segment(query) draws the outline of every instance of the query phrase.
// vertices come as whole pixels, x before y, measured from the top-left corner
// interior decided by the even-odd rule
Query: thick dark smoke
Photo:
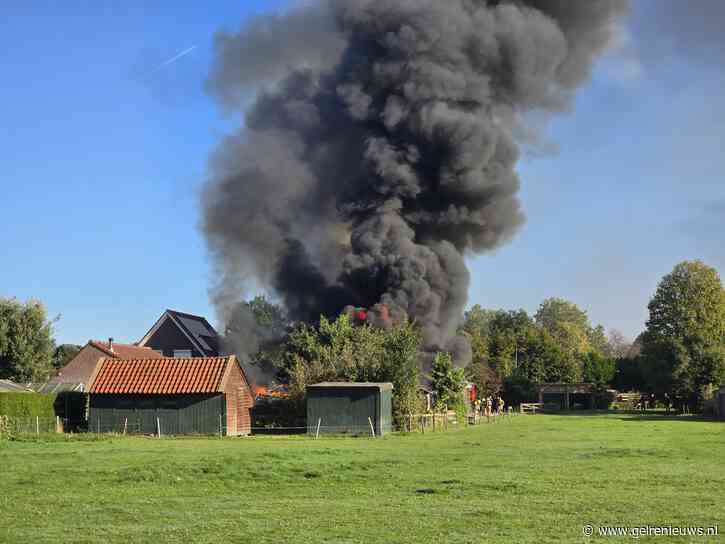
[[[293,318],[314,321],[321,314],[337,314],[347,305],[370,307],[383,303],[393,317],[407,315],[422,326],[427,348],[452,350],[460,363],[465,363],[471,348],[455,334],[467,298],[469,275],[463,257],[496,248],[510,239],[525,220],[517,195],[520,183],[515,168],[519,155],[517,137],[525,113],[566,111],[575,89],[589,76],[594,58],[607,46],[616,21],[627,12],[627,0],[529,0],[525,1],[443,0],[331,0],[284,15],[257,19],[237,33],[218,36],[217,59],[208,88],[226,108],[246,110],[246,126],[221,144],[211,161],[211,178],[203,198],[203,228],[221,277],[213,293],[223,316],[227,305],[239,299],[239,287],[251,279],[278,293]],[[251,105],[244,103],[252,84],[266,84]]]

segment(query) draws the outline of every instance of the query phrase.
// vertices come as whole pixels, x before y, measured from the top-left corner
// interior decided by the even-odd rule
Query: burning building
[[[515,168],[523,146],[533,143],[526,121],[530,112],[556,113],[568,109],[575,89],[587,79],[596,56],[609,44],[619,18],[627,12],[627,0],[320,0],[280,15],[255,18],[236,33],[220,32],[216,38],[216,59],[207,89],[228,110],[245,112],[244,127],[222,141],[210,161],[210,177],[203,194],[203,228],[218,275],[211,294],[223,320],[250,279],[278,295],[294,320],[316,321],[320,315],[336,315],[351,305],[357,320],[382,324],[411,318],[421,327],[426,351],[450,350],[459,365],[467,363],[471,346],[455,334],[467,299],[469,275],[464,258],[496,248],[511,239],[525,220],[518,197],[520,181]],[[259,91],[250,106],[249,97],[252,90]]]

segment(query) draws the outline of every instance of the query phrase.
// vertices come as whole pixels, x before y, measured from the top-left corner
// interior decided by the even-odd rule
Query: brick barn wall
[[[241,434],[251,434],[251,410],[253,406],[253,399],[249,386],[245,385],[239,389],[238,402],[238,419],[237,424]]]
[[[246,435],[251,433],[251,410],[253,403],[253,398],[249,387],[245,380],[237,364],[233,369],[225,387],[227,422],[227,435]]]

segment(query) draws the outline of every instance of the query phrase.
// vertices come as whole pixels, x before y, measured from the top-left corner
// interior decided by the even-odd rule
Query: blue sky
[[[0,7],[0,117],[3,129],[0,133],[0,296],[42,299],[52,316],[61,315],[55,329],[58,342],[78,342],[111,336],[120,341],[137,341],[166,307],[214,317],[206,289],[213,279],[199,225],[198,197],[210,149],[239,122],[222,113],[202,89],[211,63],[214,31],[236,29],[250,14],[285,8],[287,2],[215,2],[212,9],[199,3],[81,2],[9,2]],[[528,221],[514,241],[493,253],[470,259],[472,278],[470,301],[488,307],[535,309],[544,298],[561,295],[586,309],[593,321],[634,336],[643,328],[648,301],[659,279],[680,260],[700,258],[722,271],[725,266],[725,199],[723,137],[725,133],[725,78],[716,62],[700,56],[646,54],[644,41],[653,37],[647,26],[653,5],[651,0],[638,2],[620,46],[600,61],[591,81],[579,91],[573,111],[549,122],[545,137],[559,149],[554,153],[528,153],[519,166],[523,187],[521,195]],[[158,67],[180,51],[196,48],[169,65]]]

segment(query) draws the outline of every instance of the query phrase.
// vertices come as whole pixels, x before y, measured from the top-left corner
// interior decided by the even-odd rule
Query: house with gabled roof
[[[160,352],[167,357],[214,357],[219,356],[219,334],[204,317],[173,310],[167,309],[138,343],[139,346],[151,348]]]
[[[107,342],[91,340],[63,367],[58,372],[51,380],[43,385],[43,392],[57,392],[61,390],[86,391],[91,376],[100,358],[124,359],[137,358],[157,358],[162,357],[161,353],[150,348],[131,344],[115,343],[112,337]],[[74,384],[72,389],[68,388],[67,384]],[[61,387],[64,383],[66,387]]]

